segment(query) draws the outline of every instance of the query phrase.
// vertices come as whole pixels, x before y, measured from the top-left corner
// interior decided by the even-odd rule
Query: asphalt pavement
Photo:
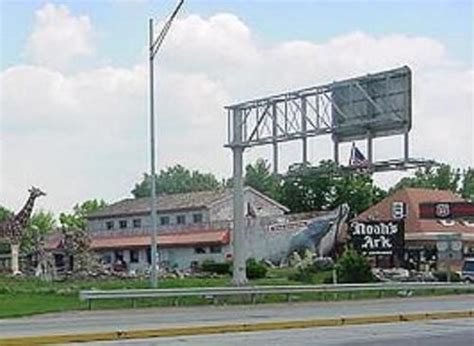
[[[219,306],[206,306],[119,310],[97,311],[82,311],[50,314],[11,319],[0,319],[0,335],[4,338],[12,337],[108,332],[177,327],[218,325],[228,323],[252,323],[278,321],[300,320],[357,316],[435,312],[450,311],[462,311],[474,309],[474,295],[451,296],[420,298],[403,298],[334,302],[320,302]]]
[[[452,320],[370,325],[336,327],[271,331],[244,333],[233,333],[225,334],[149,339],[94,343],[84,344],[90,346],[128,345],[135,346],[161,345],[172,346],[222,346],[243,346],[286,345],[311,346],[315,345],[322,346],[340,346],[344,345],[359,346],[393,346],[397,345],[410,346],[443,346],[447,345],[458,346],[474,346],[474,319],[462,319],[460,320]]]

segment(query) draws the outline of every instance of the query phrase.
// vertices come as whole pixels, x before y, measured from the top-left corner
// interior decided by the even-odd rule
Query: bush
[[[288,276],[288,280],[292,281],[296,281],[306,283],[313,283],[313,277],[314,272],[311,267],[300,267],[294,272],[289,274]]]
[[[232,263],[230,262],[215,262],[212,260],[206,260],[202,262],[201,266],[201,270],[205,272],[213,273],[217,274],[226,275],[231,273],[231,269]]]
[[[437,271],[433,273],[433,275],[438,281],[443,282],[447,282],[448,272],[449,271]],[[461,278],[459,274],[451,271],[450,273],[451,275],[451,279],[450,277],[451,282],[460,282],[461,280]]]
[[[351,249],[346,249],[345,251],[338,261],[336,266],[338,282],[343,283],[362,283],[371,282],[375,280],[372,274],[370,265],[366,258],[355,251]]]
[[[246,274],[248,279],[256,279],[265,278],[268,270],[266,266],[263,264],[258,262],[254,259],[253,258],[249,258],[246,263]]]

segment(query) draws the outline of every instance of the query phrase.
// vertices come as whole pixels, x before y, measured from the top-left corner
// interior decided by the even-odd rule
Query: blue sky
[[[197,13],[207,16],[220,12],[230,12],[235,14],[251,27],[253,33],[264,44],[270,44],[277,41],[298,39],[319,42],[327,40],[335,36],[355,31],[362,31],[377,35],[383,35],[393,33],[403,33],[409,35],[431,37],[443,43],[452,55],[461,61],[470,64],[473,58],[473,2],[468,0],[434,1],[427,0],[411,1],[274,1],[268,0],[248,1],[186,0],[184,13]],[[88,15],[97,28],[100,51],[100,55],[115,65],[128,65],[136,63],[137,53],[147,43],[147,17],[163,18],[174,6],[174,1],[142,0],[129,1],[97,0],[60,1],[26,0],[1,0],[2,35],[1,64],[2,69],[26,61],[24,50],[25,42],[32,29],[35,11],[48,2],[66,5],[73,15]]]

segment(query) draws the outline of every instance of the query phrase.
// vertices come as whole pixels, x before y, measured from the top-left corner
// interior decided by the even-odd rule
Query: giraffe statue
[[[5,239],[10,242],[11,250],[11,269],[13,274],[19,273],[19,248],[22,236],[31,215],[34,205],[35,199],[41,196],[45,196],[46,194],[38,188],[33,187],[27,191],[31,194],[23,207],[19,212],[0,224],[0,239]]]

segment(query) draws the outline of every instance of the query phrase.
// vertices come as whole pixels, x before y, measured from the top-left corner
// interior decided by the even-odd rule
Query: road
[[[216,325],[227,323],[248,323],[345,317],[354,316],[396,314],[426,312],[466,310],[474,309],[474,295],[451,296],[422,298],[400,298],[358,301],[324,302],[224,306],[206,306],[120,310],[96,311],[81,311],[51,314],[12,319],[0,319],[0,334],[3,338],[25,336],[32,336],[102,332],[107,332],[187,326]]]
[[[359,346],[376,346],[380,345],[389,346],[401,345],[406,346],[443,346],[447,345],[460,346],[474,346],[474,319],[469,319],[456,320],[436,321],[405,323],[368,325],[336,327],[272,331],[245,333],[236,333],[213,335],[134,340],[115,342],[87,343],[88,346],[130,345],[135,346],[161,345],[166,346],[218,346],[222,345],[231,346],[246,346],[287,345],[310,346],[316,345],[321,346],[340,346],[344,345]]]

